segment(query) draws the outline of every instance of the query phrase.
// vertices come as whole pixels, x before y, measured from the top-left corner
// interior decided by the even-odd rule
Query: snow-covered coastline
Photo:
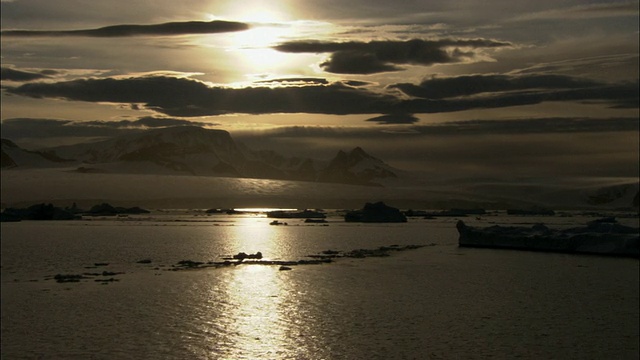
[[[534,182],[447,182],[425,181],[421,184],[411,183],[380,187],[298,181],[182,175],[130,174],[79,172],[72,168],[50,168],[46,169],[4,169],[1,173],[2,206],[22,206],[42,202],[51,202],[60,206],[69,206],[75,201],[81,206],[91,206],[99,201],[116,203],[122,206],[142,206],[156,208],[196,208],[254,206],[304,208],[359,208],[365,202],[383,201],[392,206],[408,209],[435,209],[468,208],[501,209],[542,207],[557,210],[620,210],[637,212],[638,183],[632,179],[602,179],[557,181],[551,184],[542,180]]]

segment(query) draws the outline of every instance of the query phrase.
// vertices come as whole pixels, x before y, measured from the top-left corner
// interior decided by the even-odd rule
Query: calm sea
[[[2,223],[2,293],[2,359],[474,359],[478,358],[531,359],[637,359],[639,355],[639,262],[635,259],[498,250],[458,248],[454,218],[414,219],[402,224],[346,224],[336,215],[326,224],[305,225],[301,220],[286,220],[289,226],[269,226],[270,219],[254,215],[206,215],[196,212],[157,212],[123,218],[98,218],[75,221]],[[338,260],[330,264],[293,266],[291,271],[280,271],[278,266],[248,265],[169,272],[179,260],[218,261],[226,255],[261,252],[269,260],[298,260],[325,250],[369,249],[393,245],[430,245],[417,249],[394,253],[390,257]],[[488,216],[471,223],[545,223],[558,227],[583,222],[584,217],[516,218]],[[97,275],[76,283],[57,283],[52,277],[57,274],[101,273],[105,271],[116,275]]]

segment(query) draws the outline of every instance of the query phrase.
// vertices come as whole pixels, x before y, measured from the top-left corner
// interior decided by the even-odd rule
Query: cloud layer
[[[38,80],[43,79],[49,76],[41,72],[33,72],[20,70],[16,70],[11,68],[6,67],[2,67],[0,70],[0,80],[24,82]]]
[[[602,102],[610,107],[625,108],[638,108],[639,90],[638,81],[625,83],[607,83],[565,76],[531,75],[522,76],[500,75],[469,76],[428,79],[417,85],[403,83],[390,86],[391,90],[399,90],[410,98],[389,92],[381,93],[336,82],[325,84],[321,81],[314,81],[311,85],[278,87],[272,88],[264,86],[237,88],[210,86],[196,80],[163,76],[150,76],[122,78],[83,79],[52,83],[30,83],[6,89],[9,93],[36,98],[59,98],[69,100],[92,102],[106,102],[142,105],[148,109],[170,116],[190,117],[240,113],[247,114],[304,113],[344,115],[351,114],[419,114],[452,112],[472,109],[493,108],[537,104],[548,101],[563,102]]]
[[[418,65],[427,66],[437,64],[443,64],[475,61],[478,55],[478,49],[508,47],[512,46],[512,43],[485,39],[457,39],[429,40],[414,39],[406,41],[336,42],[306,41],[296,41],[284,43],[274,47],[277,51],[292,53],[331,53],[331,57],[320,65],[326,72],[346,74],[372,74],[376,73],[403,70],[397,65]]]
[[[428,99],[441,99],[490,93],[510,91],[565,89],[581,89],[601,86],[601,84],[592,80],[559,75],[538,75],[534,74],[522,76],[517,76],[497,74],[489,75],[468,75],[444,78],[434,77],[425,80],[417,85],[408,83],[393,85],[392,88],[397,88],[409,95],[416,97]]]
[[[199,21],[179,22],[171,22],[159,24],[145,25],[116,25],[103,27],[94,29],[51,31],[25,30],[8,30],[0,32],[2,36],[30,37],[41,36],[71,36],[94,37],[119,37],[142,36],[167,36],[197,34],[205,34],[229,32],[241,31],[249,29],[249,25],[245,23],[215,20],[208,22]]]
[[[270,139],[281,138],[322,138],[326,139],[355,138],[380,139],[393,137],[398,140],[416,137],[468,136],[546,134],[640,132],[640,122],[634,118],[529,118],[525,119],[477,120],[452,121],[444,123],[408,126],[394,131],[393,128],[382,132],[377,129],[364,127],[341,128],[310,126],[292,126],[256,131],[250,136],[246,130],[242,132],[245,138],[257,137]],[[15,140],[26,138],[74,137],[103,137],[143,131],[147,129],[180,126],[216,127],[221,124],[164,117],[142,117],[135,120],[103,121],[84,121],[80,122],[60,119],[16,118],[2,120],[1,127],[3,138]],[[410,115],[387,115],[367,120],[389,124],[412,124],[416,118]]]

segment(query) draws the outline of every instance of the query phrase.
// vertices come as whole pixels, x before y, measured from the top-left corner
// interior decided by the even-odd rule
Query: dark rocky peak
[[[383,163],[383,161],[365,152],[361,147],[357,147],[350,151],[347,157],[349,166],[353,166],[365,160],[371,161],[375,163]]]
[[[329,168],[338,167],[347,167],[348,165],[348,157],[347,153],[342,150],[339,150],[335,157],[332,159],[329,165]]]
[[[357,147],[348,152],[348,153],[342,150],[339,151],[330,163],[329,167],[333,168],[338,167],[349,168],[354,166],[363,161],[368,159],[373,161],[382,163],[382,161],[366,153],[361,147]]]
[[[18,148],[20,147],[11,141],[7,139],[0,139],[2,147],[5,148],[5,147],[10,148]]]
[[[360,147],[355,147],[357,148],[352,149],[348,155],[348,158],[354,160],[359,160],[367,158],[373,158]]]

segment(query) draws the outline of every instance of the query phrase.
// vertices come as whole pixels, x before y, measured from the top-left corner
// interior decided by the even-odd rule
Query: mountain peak
[[[349,158],[350,163],[355,164],[365,159],[370,159],[379,160],[374,157],[370,155],[366,152],[360,147],[356,147],[350,151],[348,155],[348,160]]]
[[[368,155],[362,148],[358,146],[351,150],[350,155],[363,155],[368,156]]]
[[[356,147],[348,152],[340,150],[319,177],[320,181],[366,185],[378,185],[377,180],[387,178],[397,178],[394,169],[386,164],[381,160],[370,155],[360,147]]]

